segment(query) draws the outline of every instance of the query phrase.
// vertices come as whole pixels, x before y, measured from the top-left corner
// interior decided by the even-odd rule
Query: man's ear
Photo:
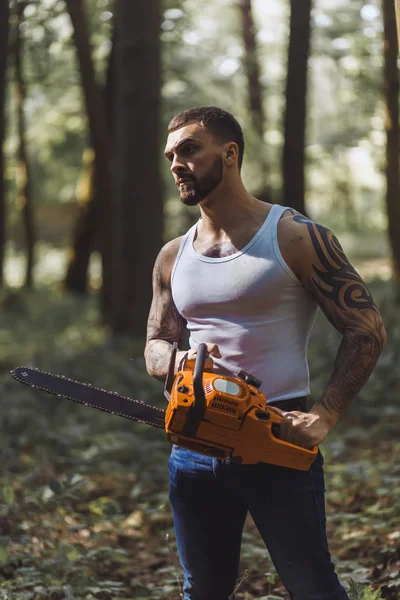
[[[228,166],[232,166],[237,162],[238,158],[238,147],[236,143],[235,142],[231,142],[226,148],[225,153],[225,161],[227,165]]]

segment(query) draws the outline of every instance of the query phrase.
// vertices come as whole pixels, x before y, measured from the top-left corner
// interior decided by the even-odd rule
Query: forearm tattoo
[[[330,230],[309,220],[302,215],[296,214],[293,218],[296,222],[306,225],[312,242],[315,258],[312,262],[312,272],[306,280],[305,286],[313,293],[326,316],[331,322],[344,336],[337,353],[336,360],[325,391],[317,403],[321,405],[330,413],[342,413],[365,384],[374,368],[385,341],[385,331],[379,312],[367,287],[359,275],[349,262],[339,242]]]
[[[317,402],[330,413],[342,413],[350,404],[363,387],[375,367],[381,351],[381,346],[376,343],[373,339],[367,336],[357,336],[345,335],[339,347],[333,369],[324,392]]]
[[[182,343],[186,325],[186,321],[178,312],[173,301],[170,288],[165,281],[159,260],[157,260],[154,268],[153,279],[153,300],[151,305],[147,327],[147,337],[145,353],[146,366],[149,372],[157,378],[164,379],[168,371],[172,350],[172,343],[177,342],[178,346]]]

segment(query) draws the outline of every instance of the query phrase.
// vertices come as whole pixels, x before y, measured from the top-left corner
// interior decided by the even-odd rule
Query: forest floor
[[[58,293],[48,286],[37,291],[3,296],[0,318],[0,400],[1,406],[0,471],[0,600],[84,599],[177,600],[181,597],[181,581],[168,496],[167,464],[170,448],[161,431],[76,405],[17,384],[8,371],[18,365],[33,366],[83,381],[164,407],[162,385],[152,380],[144,370],[143,343],[125,338],[112,339],[99,323],[95,296],[83,300]],[[400,341],[400,317],[392,302],[389,282],[376,279],[369,286],[383,315],[389,339],[375,372],[322,447],[325,458],[327,525],[332,556],[343,584],[351,590],[352,600],[363,597],[364,591],[381,589],[382,599],[397,600],[400,596]],[[250,517],[245,527],[237,600],[288,599]],[[340,337],[320,314],[312,336],[309,352],[313,397],[317,397],[327,380]]]

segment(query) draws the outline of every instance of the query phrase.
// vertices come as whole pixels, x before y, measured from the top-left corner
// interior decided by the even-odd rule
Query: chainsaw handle
[[[201,343],[197,348],[197,352],[194,369],[193,376],[193,382],[195,390],[195,397],[197,401],[197,391],[196,386],[198,389],[201,385],[201,391],[203,391],[202,383],[202,379],[204,371],[205,363],[208,353],[207,349],[207,345],[205,343]]]
[[[205,412],[206,404],[206,400],[203,387],[203,377],[205,362],[208,353],[206,344],[203,343],[198,346],[196,358],[193,375],[193,387],[195,400],[188,415],[183,431],[183,434],[189,437],[195,436],[199,425]]]
[[[202,343],[198,346],[195,365],[193,375],[193,384],[195,400],[196,412],[199,416],[199,423],[205,411],[206,401],[203,386],[203,378],[205,363],[208,354],[207,347],[206,343]]]
[[[272,406],[267,404],[268,409],[277,415],[283,420],[282,409],[276,408],[278,407]]]

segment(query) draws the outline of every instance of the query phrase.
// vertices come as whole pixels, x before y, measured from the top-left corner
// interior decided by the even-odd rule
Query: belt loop
[[[212,458],[212,464],[213,472],[214,476],[218,475],[216,473],[216,469],[218,465],[218,460],[220,460],[216,458]]]

